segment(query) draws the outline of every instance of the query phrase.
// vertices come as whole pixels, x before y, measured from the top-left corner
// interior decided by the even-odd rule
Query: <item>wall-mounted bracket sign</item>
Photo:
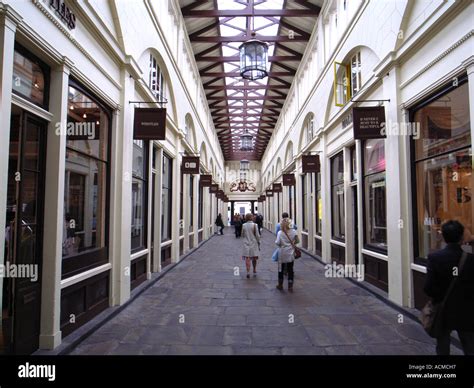
[[[76,16],[66,4],[64,0],[45,0],[55,12],[67,26],[71,30],[75,29],[76,25]]]
[[[166,140],[166,108],[135,108],[134,117],[134,139],[141,140]]]
[[[182,165],[181,169],[183,174],[199,174],[200,170],[199,157],[189,156],[184,156],[182,159]]]
[[[352,111],[353,121],[353,129],[354,139],[364,140],[365,139],[373,139],[386,138],[385,117],[385,111],[384,106],[378,106],[376,107],[354,107]]]
[[[303,155],[302,158],[302,172],[305,173],[316,173],[320,172],[320,160],[319,155]]]
[[[210,187],[212,184],[212,175],[207,175],[201,174],[200,177],[200,185],[203,187]]]
[[[283,186],[294,186],[296,183],[296,179],[294,174],[283,174]]]
[[[217,193],[219,189],[219,188],[218,184],[211,184],[210,187],[209,192],[213,194],[217,194]]]
[[[266,194],[265,192],[266,197],[273,197],[273,191],[270,189],[266,190]]]
[[[273,186],[272,191],[275,193],[281,193],[282,191],[282,184],[280,183],[273,183]]]

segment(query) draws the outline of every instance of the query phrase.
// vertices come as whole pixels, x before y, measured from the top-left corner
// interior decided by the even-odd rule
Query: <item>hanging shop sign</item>
[[[296,179],[294,174],[283,174],[283,186],[294,186],[296,183]]]
[[[134,117],[134,139],[141,140],[166,140],[166,108],[135,108]]]
[[[319,155],[303,155],[302,158],[302,172],[305,173],[316,173],[320,172],[320,160]]]
[[[281,193],[282,191],[282,184],[280,183],[273,183],[273,187],[272,191],[275,193]]]
[[[72,11],[66,4],[64,0],[45,0],[49,5],[55,12],[58,17],[65,23],[70,30],[76,29],[76,16]]]
[[[200,185],[203,187],[210,187],[212,184],[212,175],[208,175],[202,174],[200,176]]]
[[[258,198],[258,202],[264,202],[266,198],[265,195],[260,195]]]
[[[228,201],[229,203],[229,199],[227,195],[226,194],[223,198],[223,201],[227,203]]]
[[[189,156],[184,156],[182,159],[182,164],[181,168],[183,174],[199,174],[200,172],[199,157]]]
[[[273,191],[270,189],[266,190],[266,194],[265,192],[266,197],[273,197]]]
[[[358,139],[362,140],[367,139],[371,139],[386,138],[385,117],[385,111],[384,106],[379,106],[375,107],[355,107],[352,109],[353,123],[353,129],[354,139]]]
[[[218,184],[211,184],[210,187],[209,192],[213,194],[217,194],[217,193],[219,189],[219,188]]]
[[[225,194],[223,190],[218,190],[216,194],[216,197],[219,199],[223,200],[225,196]]]

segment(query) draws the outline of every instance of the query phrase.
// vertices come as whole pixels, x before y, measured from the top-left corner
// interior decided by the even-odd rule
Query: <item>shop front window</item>
[[[331,187],[332,215],[332,236],[334,239],[344,241],[345,237],[345,223],[344,200],[344,173],[343,154],[342,152],[331,159]]]
[[[172,219],[171,221],[172,191],[172,159],[165,155],[163,155],[162,185],[162,217],[161,219],[162,243],[171,239]]]
[[[387,209],[386,201],[385,160],[385,154],[384,139],[371,139],[364,142],[364,168],[365,212],[365,244],[372,248],[378,249],[385,252],[387,249],[387,221],[386,217]]]
[[[47,108],[47,89],[49,85],[49,68],[24,49],[16,45],[14,53],[13,75],[12,84],[12,89],[14,93],[44,108]]]
[[[321,236],[322,232],[322,207],[321,186],[321,173],[319,172],[317,173],[316,174],[316,234],[320,236]]]
[[[137,251],[146,247],[146,211],[147,207],[146,196],[147,184],[146,180],[147,176],[147,147],[148,143],[142,140],[134,140],[133,144],[132,189],[132,209],[131,232],[131,247],[132,253]]]
[[[109,152],[109,122],[110,112],[106,111],[100,104],[74,84],[69,86],[66,152],[63,246],[63,259],[68,259],[76,257],[89,257],[83,262],[84,267],[90,266],[94,261],[90,256],[94,256],[103,260],[106,247],[107,199],[108,195],[107,191]],[[67,268],[78,267],[83,266],[79,263]]]
[[[473,178],[472,173],[472,150],[471,146],[468,83],[460,83],[457,87],[451,87],[412,112],[412,120],[420,125],[421,135],[419,139],[414,141],[414,158],[416,186],[415,190],[416,196],[417,218],[416,225],[418,245],[418,258],[426,258],[429,253],[445,247],[440,230],[442,223],[447,220],[459,220],[471,233],[473,216],[472,197]]]

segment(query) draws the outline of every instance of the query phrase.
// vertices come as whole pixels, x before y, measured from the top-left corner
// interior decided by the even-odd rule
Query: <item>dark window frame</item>
[[[163,153],[162,158],[167,158],[169,167],[167,187],[169,198],[170,205],[168,209],[167,220],[169,227],[169,235],[164,238],[163,233],[163,226],[161,232],[161,243],[166,242],[172,240],[172,213],[171,208],[172,210],[173,194],[173,185],[172,187],[173,179],[173,158],[164,152]],[[163,209],[161,209],[161,219],[164,223],[163,213]],[[163,191],[164,180],[162,178],[162,193]],[[161,172],[162,174],[164,164],[162,159],[162,170]]]
[[[112,115],[113,109],[107,106],[100,98],[96,96],[74,78],[70,76],[68,85],[79,91],[92,100],[103,110],[108,119],[107,137],[108,141],[107,147],[106,160],[96,158],[92,155],[87,154],[80,151],[75,148],[71,148],[72,152],[77,152],[86,157],[98,160],[106,165],[106,183],[105,188],[106,192],[105,207],[105,240],[104,247],[90,250],[80,254],[62,259],[62,269],[61,278],[64,279],[86,271],[88,270],[110,262],[109,254],[110,232],[110,196],[111,174],[112,133]],[[68,148],[66,145],[66,152]]]
[[[363,208],[362,212],[363,228],[363,248],[368,250],[386,255],[388,254],[388,228],[387,231],[387,248],[382,248],[369,243],[367,243],[367,231],[366,227],[367,223],[367,217],[366,213],[367,207],[366,198],[367,200],[366,189],[366,179],[372,176],[377,175],[381,173],[385,173],[385,183],[386,181],[386,168],[382,171],[371,172],[366,174],[365,169],[366,165],[365,158],[365,151],[363,151],[361,157],[361,165],[362,169],[361,173],[362,181],[362,204]],[[386,213],[388,209],[386,191],[385,194],[385,201]],[[365,149],[366,140],[361,143],[362,150],[366,150]],[[386,149],[384,141],[384,153]],[[386,220],[386,221],[388,225],[388,220]]]
[[[17,42],[15,40],[14,50],[23,56],[36,64],[40,67],[43,72],[44,80],[44,99],[43,104],[39,104],[32,99],[25,95],[17,91],[12,89],[12,93],[32,103],[37,106],[49,111],[50,86],[51,78],[51,68],[43,61],[38,57],[32,53],[26,48]]]
[[[447,94],[458,88],[469,81],[466,73],[462,73],[457,78],[457,86],[452,81],[446,84],[419,102],[408,108],[409,121],[414,123],[415,114],[421,109]],[[417,195],[416,190],[412,190],[411,196],[412,202],[412,216],[413,240],[413,263],[418,265],[427,266],[428,262],[427,257],[420,257],[419,237],[418,228],[418,216]],[[410,155],[410,170],[412,188],[417,188],[416,171],[416,163],[421,162],[441,156],[448,153],[452,153],[470,147],[472,150],[472,137],[471,140],[471,144],[464,147],[453,149],[443,153],[420,159],[416,159],[415,141],[412,137],[409,147]]]
[[[134,174],[132,168],[132,185],[134,179],[141,181],[143,186],[143,210],[144,208],[143,223],[144,243],[142,246],[131,248],[131,254],[141,251],[147,248],[148,244],[148,201],[149,197],[148,190],[149,176],[150,172],[148,167],[149,157],[149,140],[142,140],[143,144],[143,177],[139,177]],[[133,201],[133,195],[131,200]],[[133,202],[132,206],[133,209]]]
[[[331,186],[330,190],[331,202],[331,238],[336,241],[342,242],[346,242],[346,235],[345,224],[344,227],[344,238],[338,237],[340,236],[335,236],[334,229],[335,222],[334,205],[335,198],[333,196],[333,190],[335,187],[342,186],[344,198],[343,207],[345,200],[345,195],[344,178],[336,183],[334,182],[333,169],[333,163],[335,163],[336,158],[340,157],[342,158],[343,168],[344,166],[344,154],[343,150],[340,151],[330,158],[330,172]],[[344,176],[344,171],[342,175]],[[344,218],[346,216],[344,213]]]

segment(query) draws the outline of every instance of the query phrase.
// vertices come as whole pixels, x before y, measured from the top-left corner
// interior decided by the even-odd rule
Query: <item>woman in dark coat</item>
[[[443,321],[444,333],[438,337],[436,350],[438,355],[450,355],[450,339],[451,331],[456,330],[460,339],[464,353],[468,355],[474,355],[474,255],[467,253],[462,270],[459,266],[463,251],[461,245],[464,233],[464,226],[457,221],[447,221],[442,226],[443,238],[447,244],[445,248],[428,255],[427,277],[424,289],[426,294],[432,298],[434,303],[440,303],[445,296],[454,276],[459,276],[451,293],[448,297],[442,317]]]
[[[224,224],[222,218],[221,214],[219,213],[217,217],[215,222],[216,226],[220,228],[220,234],[223,235]]]

